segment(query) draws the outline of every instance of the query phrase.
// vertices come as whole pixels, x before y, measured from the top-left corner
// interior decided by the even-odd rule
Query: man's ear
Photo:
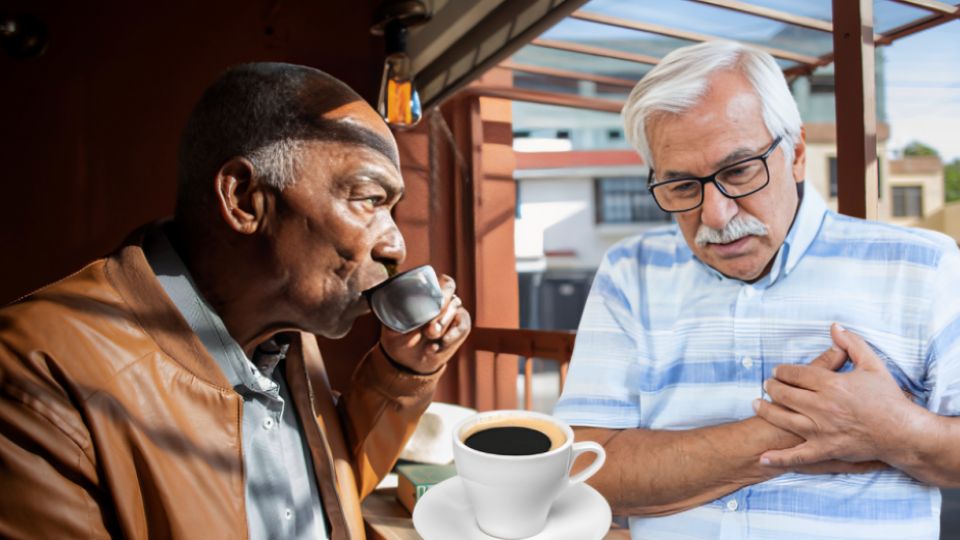
[[[216,199],[222,218],[230,228],[242,234],[253,234],[261,228],[264,222],[269,202],[270,192],[265,184],[257,177],[252,163],[244,157],[234,157],[229,160],[218,170],[215,180]]]
[[[800,136],[794,146],[794,153],[792,166],[792,170],[795,182],[799,183],[804,181],[805,177],[805,166],[806,162],[805,143],[805,127],[801,126]]]

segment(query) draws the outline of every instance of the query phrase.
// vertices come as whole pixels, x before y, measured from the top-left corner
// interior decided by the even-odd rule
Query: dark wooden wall
[[[355,0],[348,3],[325,0],[224,0],[144,2],[109,0],[86,2],[2,0],[0,13],[30,13],[46,23],[51,41],[45,55],[32,59],[15,59],[0,49],[0,179],[3,189],[0,235],[0,305],[73,271],[116,247],[128,232],[139,225],[171,213],[175,194],[175,154],[179,135],[192,105],[205,87],[227,66],[248,61],[270,60],[309,64],[339,77],[369,100],[375,97],[383,51],[383,41],[368,32],[376,0]]]

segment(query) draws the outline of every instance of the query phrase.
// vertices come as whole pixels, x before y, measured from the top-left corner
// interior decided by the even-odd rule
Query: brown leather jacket
[[[241,435],[241,400],[164,292],[148,264],[136,240],[108,258],[96,261],[73,275],[0,310],[0,538],[167,538],[234,539],[247,537]],[[315,337],[301,333],[288,354],[287,381],[310,447],[317,480],[334,539],[365,539],[359,504],[390,468],[429,402],[441,373],[422,377],[398,371],[377,348],[369,353],[356,370],[350,387],[335,404]]]

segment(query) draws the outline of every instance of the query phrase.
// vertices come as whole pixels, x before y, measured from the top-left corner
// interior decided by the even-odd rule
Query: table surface
[[[422,540],[421,536],[414,529],[411,516],[403,506],[397,501],[395,488],[377,489],[363,501],[362,509],[369,540]],[[614,527],[604,538],[604,540],[630,540],[629,531]]]

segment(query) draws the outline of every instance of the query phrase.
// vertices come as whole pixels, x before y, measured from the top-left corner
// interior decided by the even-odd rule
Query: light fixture
[[[11,56],[21,59],[38,57],[44,53],[48,45],[47,28],[37,17],[26,14],[15,15],[9,14],[0,15],[0,44]]]
[[[412,62],[406,51],[408,27],[419,25],[429,20],[431,16],[422,0],[389,0],[380,5],[371,32],[376,35],[384,35],[386,43],[386,53],[380,85],[377,110],[389,125],[400,128],[408,128],[417,124],[422,116],[422,109],[415,83]]]

